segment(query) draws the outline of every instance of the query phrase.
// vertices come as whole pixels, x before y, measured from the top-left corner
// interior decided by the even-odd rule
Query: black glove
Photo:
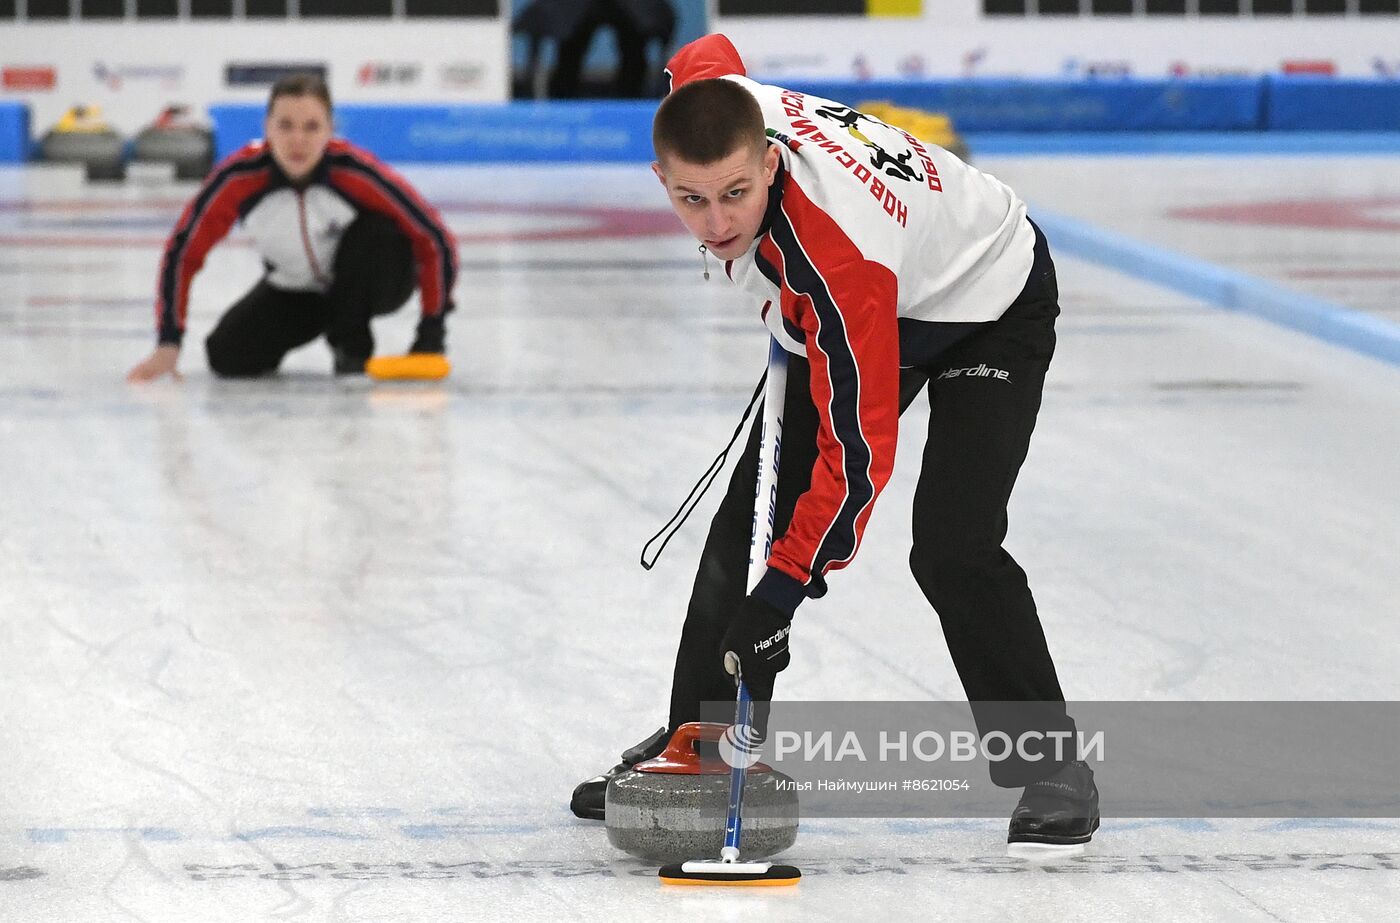
[[[788,641],[792,617],[765,601],[751,595],[745,599],[723,638],[722,652],[732,652],[737,655],[742,676],[755,702],[768,702],[772,697],[776,674],[786,668],[790,661]],[[732,673],[730,658],[726,657],[725,669]]]
[[[422,317],[418,325],[415,338],[409,351],[411,354],[422,353],[440,354],[445,352],[445,333],[444,312],[440,314]]]

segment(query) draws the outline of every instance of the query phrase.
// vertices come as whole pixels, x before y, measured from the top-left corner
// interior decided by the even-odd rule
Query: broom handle
[[[776,511],[778,468],[782,434],[787,372],[787,353],[776,341],[770,338],[766,383],[764,397],[758,475],[755,493],[755,503],[747,581],[747,588],[750,592],[765,573],[772,545]]]
[[[770,338],[759,452],[759,461],[747,582],[750,592],[765,572],[772,544],[776,511],[777,477],[780,454],[787,371],[787,353],[776,341]],[[747,770],[744,759],[738,759],[730,774],[730,793],[724,846],[721,851],[722,861],[738,862],[742,819],[742,799]],[[737,682],[735,719],[736,749],[742,754],[750,739],[748,732],[752,722],[752,698],[742,675]]]

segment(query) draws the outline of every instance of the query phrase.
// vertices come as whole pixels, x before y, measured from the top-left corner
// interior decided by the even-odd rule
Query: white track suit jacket
[[[684,46],[668,64],[673,89],[695,79],[726,78],[747,89],[760,103],[770,139],[778,144],[782,162],[763,229],[747,254],[725,264],[730,280],[757,299],[769,328],[784,347],[810,360],[812,396],[820,415],[817,461],[810,490],[800,498],[787,534],[774,545],[759,595],[790,610],[802,596],[822,594],[821,576],[853,559],[875,499],[892,471],[897,437],[900,367],[930,366],[952,342],[1001,316],[1023,289],[1033,262],[1034,233],[1023,203],[1009,188],[938,147],[838,103],[749,80],[735,47],[716,33]]]

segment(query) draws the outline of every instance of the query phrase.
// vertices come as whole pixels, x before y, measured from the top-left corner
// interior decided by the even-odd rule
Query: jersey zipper
[[[330,282],[323,273],[314,252],[308,231],[304,191],[298,189],[296,193],[298,208],[299,228],[304,250],[312,273],[317,282],[328,286]]]

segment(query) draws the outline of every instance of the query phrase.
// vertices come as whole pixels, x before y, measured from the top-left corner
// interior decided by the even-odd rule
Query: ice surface
[[[666,222],[659,188],[645,168],[412,169],[410,173],[464,238],[458,312],[449,325],[455,372],[445,384],[378,386],[332,379],[323,344],[295,353],[280,377],[246,383],[213,380],[202,358],[201,337],[258,272],[252,251],[235,240],[216,251],[196,283],[183,381],[130,388],[123,373],[153,345],[151,302],[160,243],[191,186],[83,187],[62,170],[0,172],[0,791],[0,919],[20,921],[339,921],[717,919],[1123,919],[1257,920],[1382,919],[1400,898],[1400,821],[1106,820],[1089,856],[1055,868],[1004,859],[1004,821],[808,821],[787,860],[805,870],[800,887],[744,893],[661,889],[651,868],[611,850],[600,827],[569,815],[568,791],[663,721],[671,660],[712,496],[650,574],[635,557],[727,437],[763,363],[765,331],[720,276],[702,283],[698,252]],[[1088,699],[1393,699],[1399,696],[1400,370],[1068,259],[1059,260],[1064,316],[1039,428],[1013,502],[1010,548],[1028,569],[1067,696]],[[829,597],[803,608],[779,695],[795,698],[960,698],[938,625],[907,572],[909,510],[926,412],[917,405],[903,419],[901,458],[853,567],[833,577]],[[375,327],[383,351],[406,348],[414,321],[408,309]],[[1055,206],[1051,171],[1010,176],[1028,198]],[[1151,222],[1125,229],[1151,239]]]

